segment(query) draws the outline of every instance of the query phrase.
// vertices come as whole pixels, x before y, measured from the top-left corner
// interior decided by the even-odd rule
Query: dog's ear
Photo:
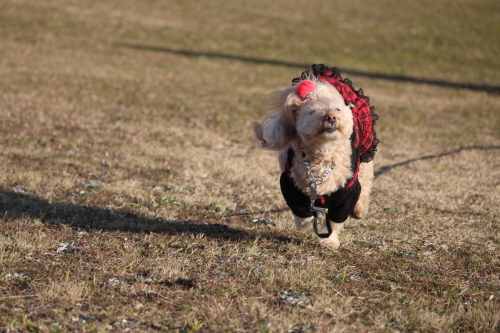
[[[262,146],[265,142],[266,144],[266,140],[264,138],[264,131],[263,124],[259,122],[255,122],[255,120],[252,124],[254,132],[255,137],[260,141],[261,141]]]
[[[292,132],[295,132],[295,130],[283,125],[283,120],[281,114],[276,114],[265,117],[261,123],[257,122],[253,122],[254,132],[255,136],[260,140],[261,144],[261,148],[272,150],[281,150],[286,148],[290,145],[293,138]]]
[[[296,87],[292,86],[282,91],[279,91],[273,94],[275,98],[274,106],[280,110],[280,115],[282,119],[282,125],[295,131],[296,123],[296,117],[295,112],[305,103],[297,94]]]
[[[295,112],[301,107],[304,102],[297,96],[295,87],[290,87],[282,91],[275,92],[273,96],[275,100],[274,107],[278,108],[280,112],[276,114],[265,117],[261,123],[255,122],[253,124],[255,136],[261,141],[261,147],[266,149],[275,150],[281,150],[289,147],[295,139],[297,135],[295,126],[296,124]]]

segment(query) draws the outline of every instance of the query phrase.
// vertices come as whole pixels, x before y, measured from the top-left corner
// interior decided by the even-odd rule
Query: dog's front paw
[[[304,218],[299,217],[294,215],[294,223],[297,229],[303,231],[311,228],[314,217]]]
[[[332,231],[331,235],[327,238],[320,238],[319,242],[321,246],[334,250],[339,248],[340,244],[339,235],[341,231],[342,231],[344,227],[344,223],[332,223]]]
[[[320,239],[319,243],[320,243],[321,246],[334,250],[338,249],[340,247],[340,243],[338,235],[335,234],[334,236],[333,234],[328,238],[324,239]]]

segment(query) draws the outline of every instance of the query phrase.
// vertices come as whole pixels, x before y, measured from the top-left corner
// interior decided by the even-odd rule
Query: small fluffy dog
[[[254,133],[261,142],[261,148],[279,151],[278,160],[282,172],[280,183],[283,196],[294,215],[295,226],[300,229],[310,228],[312,223],[316,233],[320,238],[321,245],[334,249],[340,247],[339,234],[347,217],[361,218],[367,215],[369,206],[371,189],[374,176],[373,160],[378,142],[373,126],[378,118],[361,89],[357,91],[352,88],[352,83],[347,79],[342,79],[338,70],[324,65],[314,65],[298,78],[293,79],[291,87],[275,93],[275,107],[279,109],[279,113],[266,117],[261,123],[254,122]],[[325,213],[328,233],[319,234],[316,223],[319,213]]]

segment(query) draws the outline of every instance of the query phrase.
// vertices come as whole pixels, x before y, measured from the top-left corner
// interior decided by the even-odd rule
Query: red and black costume
[[[354,176],[348,180],[345,187],[316,199],[314,206],[328,209],[328,220],[339,223],[344,222],[353,210],[360,196],[361,186],[358,179],[359,165],[363,162],[370,162],[374,157],[379,141],[376,137],[376,133],[373,127],[378,117],[374,112],[374,107],[369,105],[369,98],[363,95],[361,88],[357,91],[353,89],[350,79],[342,79],[338,70],[324,65],[314,65],[308,70],[304,71],[300,77],[292,80],[293,85],[310,78],[312,73],[320,82],[327,82],[334,86],[344,98],[346,105],[353,104],[352,110],[354,123],[353,133],[351,137],[351,167]],[[310,211],[310,198],[297,187],[291,175],[291,169],[295,153],[290,147],[285,169],[280,178],[281,190],[287,204],[295,215],[304,218],[311,217],[317,213]]]

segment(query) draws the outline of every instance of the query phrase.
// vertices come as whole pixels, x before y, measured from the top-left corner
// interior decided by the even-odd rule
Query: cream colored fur
[[[256,136],[261,142],[262,148],[279,151],[278,158],[280,169],[284,172],[288,149],[292,147],[296,153],[291,172],[292,176],[302,191],[309,195],[309,178],[301,152],[304,151],[311,166],[311,170],[314,175],[322,175],[333,162],[334,166],[332,171],[318,187],[318,194],[323,195],[333,192],[340,188],[344,187],[353,174],[351,167],[351,146],[350,139],[353,129],[353,118],[350,106],[345,105],[344,100],[338,91],[330,84],[314,81],[316,88],[303,100],[297,96],[295,85],[286,89],[275,93],[276,99],[275,106],[280,109],[279,113],[266,117],[262,123],[254,123],[254,131]],[[361,163],[358,177],[362,188],[360,197],[350,217],[359,218],[366,216],[369,207],[370,195],[373,178],[373,162],[368,163]],[[332,223],[333,234],[328,238],[320,241],[321,245],[335,249],[339,247],[339,234],[343,227],[343,223]],[[294,221],[297,228],[302,229],[311,227],[312,218],[305,219],[295,216]]]

